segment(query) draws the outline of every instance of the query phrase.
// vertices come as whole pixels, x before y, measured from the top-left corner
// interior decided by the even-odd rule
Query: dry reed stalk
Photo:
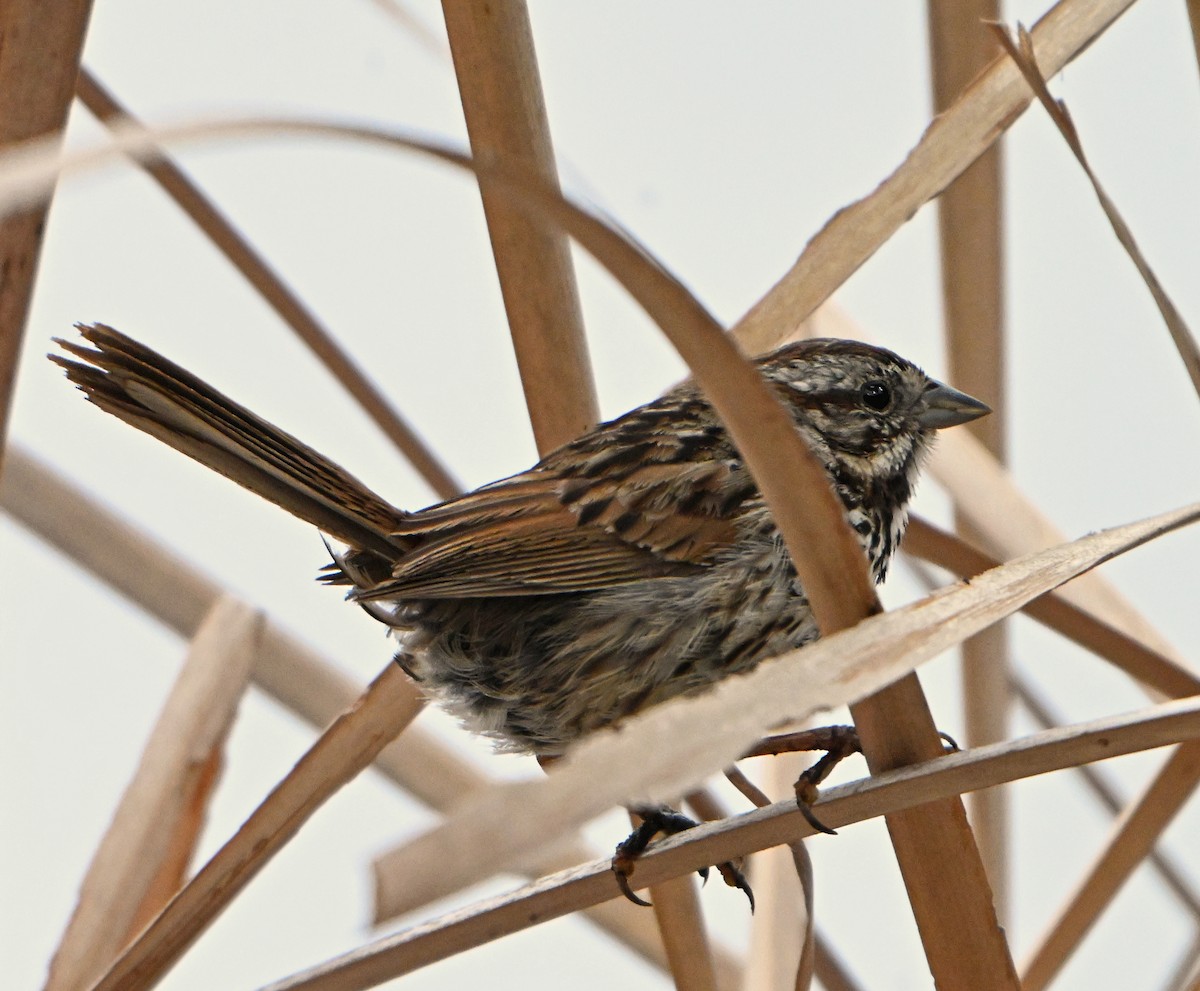
[[[1185,956],[1175,971],[1165,988],[1169,991],[1200,991],[1200,933],[1193,940]]]
[[[196,225],[340,383],[375,424],[438,495],[445,499],[461,491],[461,484],[310,309],[274,269],[199,188],[164,152],[136,160]],[[76,94],[84,106],[111,129],[145,127],[83,66],[76,84]]]
[[[183,666],[146,745],[139,766],[118,805],[111,824],[99,844],[81,885],[78,902],[50,966],[46,991],[90,986],[139,928],[138,916],[147,910],[156,913],[180,885],[176,883],[156,904],[147,906],[147,897],[171,860],[188,862],[201,824],[191,815],[198,790],[205,797],[212,787],[211,764],[220,753],[249,678],[262,618],[242,603],[226,598],[219,599],[196,633]],[[185,857],[179,858],[174,848],[182,832]]]
[[[0,12],[0,150],[48,135],[55,145],[65,125],[91,7],[91,0],[7,0]],[[2,466],[18,358],[31,299],[49,207],[49,195],[46,201],[0,220],[0,462]]]
[[[1156,847],[1148,852],[1147,859],[1162,881],[1187,911],[1200,921],[1200,898],[1191,888],[1189,882],[1167,854]],[[1014,673],[1012,677],[1013,695],[1028,712],[1041,729],[1064,725],[1065,720],[1053,712],[1049,703],[1042,697],[1028,680]],[[1115,815],[1121,812],[1126,803],[1119,798],[1116,790],[1099,770],[1088,765],[1081,765],[1075,768],[1088,788],[1108,812]],[[908,560],[908,564],[929,591],[938,587],[937,582],[921,560]],[[1182,693],[1179,697],[1200,694],[1200,681],[1194,691]],[[948,541],[957,540],[949,534],[939,534]]]
[[[1187,0],[1186,4],[1193,41],[1196,50],[1196,54],[1198,65],[1200,65],[1200,0]]]
[[[510,330],[533,432],[542,455],[574,438],[599,420],[599,405],[584,333],[582,312],[566,237],[560,229],[546,227],[504,192],[482,183],[480,190]],[[506,0],[484,5],[465,0],[443,0],[442,5],[473,156],[483,162],[499,160],[558,190],[558,178],[527,8],[523,0]],[[672,974],[679,989],[715,990],[716,981],[694,891],[685,880],[675,880],[651,894]]]
[[[599,408],[584,334],[582,313],[566,238],[560,229],[545,226],[504,191],[481,181],[481,193],[499,279],[535,439],[542,454],[578,436],[599,420]],[[482,163],[499,162],[558,191],[558,179],[528,13],[524,0],[498,0],[484,5],[467,0],[441,0],[473,157]]]
[[[947,341],[949,381],[1001,411],[1005,406],[1004,290],[1001,145],[998,141],[951,183],[937,199],[944,322]],[[1000,18],[999,0],[933,0],[928,6],[934,107],[936,113],[945,112],[999,51],[985,24]],[[1008,736],[1009,690],[1009,640],[1007,624],[999,624],[962,644],[962,698],[966,743],[971,746],[998,741]],[[991,887],[998,917],[1006,919],[1010,888],[1009,853],[1010,816],[1004,790],[972,793],[969,800],[970,820]],[[1005,416],[994,415],[966,426],[1001,463],[1005,460]],[[970,521],[956,512],[956,529],[970,541],[974,536]]]
[[[374,5],[403,29],[432,57],[449,60],[450,55],[444,36],[428,28],[423,21],[410,10],[409,5],[398,0],[371,0]]]
[[[352,708],[341,714],[235,833],[135,939],[94,986],[94,991],[133,991],[154,986],[158,980],[327,799],[375,759],[378,754],[417,713],[410,681],[396,666],[389,664]]]
[[[1020,491],[1009,473],[971,436],[962,432],[948,432],[940,442],[929,467],[930,474],[954,497],[956,507],[969,516],[985,551],[1001,559],[1017,557],[1061,542],[1066,538]],[[1059,596],[1095,617],[1104,617],[1103,621],[1186,669],[1188,662],[1158,632],[1100,573],[1088,573],[1060,591]]]
[[[1022,966],[1022,988],[1026,991],[1040,991],[1047,986],[1077,948],[1086,934],[1136,867],[1143,861],[1163,831],[1200,782],[1200,743],[1190,742],[1178,746],[1139,798],[1129,805],[1115,822],[1098,858]]]
[[[1038,733],[1021,739],[950,754],[937,761],[827,789],[816,807],[823,822],[838,828],[952,795],[1200,737],[1200,698],[1189,698],[1126,714]],[[505,895],[494,897],[363,946],[273,984],[262,991],[351,991],[368,988],[488,941],[570,913],[615,896],[607,858],[541,880]],[[751,851],[780,845],[812,834],[812,828],[791,799],[763,809],[702,825],[651,847],[639,861],[638,870],[650,884]]]
[[[864,991],[850,973],[831,945],[823,939],[819,931],[815,938],[814,950],[815,958],[815,973],[823,991]]]
[[[784,846],[768,849],[756,854],[753,861],[753,881],[757,905],[752,925],[745,980],[742,991],[790,991],[794,988],[807,987],[814,970],[821,976],[816,959],[812,866],[803,842],[795,841]],[[788,793],[806,765],[805,759],[798,754],[786,754],[772,759],[763,770],[765,790],[771,794]],[[771,804],[764,794],[755,804]]]
[[[717,979],[694,878],[688,874],[655,883],[649,890],[654,918],[663,940],[667,956],[669,970],[677,991],[718,991]]]

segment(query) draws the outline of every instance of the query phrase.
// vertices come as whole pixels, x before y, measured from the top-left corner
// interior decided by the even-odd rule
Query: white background
[[[736,319],[771,285],[833,211],[872,190],[918,139],[930,116],[924,5],[913,3],[534,3],[531,10],[554,138],[567,188],[629,227],[727,323]],[[124,165],[65,183],[53,209],[13,416],[12,437],[235,591],[262,605],[365,681],[387,663],[389,647],[376,626],[311,580],[325,553],[312,530],[85,405],[42,356],[75,320],[103,320],[143,339],[342,462],[399,505],[417,507],[434,498],[309,355],[147,177]],[[476,486],[535,460],[476,192],[466,177],[391,151],[293,140],[189,150],[180,160],[383,385],[467,485]],[[1066,533],[1076,535],[1194,500],[1200,492],[1200,426],[1195,397],[1152,305],[1061,140],[1035,107],[1006,139],[1011,392],[1003,404],[1019,484]],[[0,814],[0,959],[8,988],[39,985],[87,864],[183,655],[180,641],[3,518],[0,725],[6,795]],[[92,18],[85,63],[139,115],[157,124],[217,113],[366,118],[461,141],[465,138],[451,65],[375,4],[214,0],[202,6],[103,0]],[[1186,317],[1200,321],[1200,136],[1196,61],[1182,3],[1144,0],[1053,84],[1070,105],[1094,163]],[[432,822],[430,814],[369,773],[325,807],[166,980],[165,988],[252,988],[367,939],[370,856]],[[819,922],[867,988],[925,988],[931,984],[882,827],[872,822],[815,841]],[[1066,774],[1017,789],[1015,908],[1007,928],[1020,957],[1103,841],[1108,823]],[[489,988],[665,986],[667,982],[579,920],[558,921],[414,974],[405,987],[440,988],[483,979]],[[875,338],[942,374],[934,212],[926,208],[847,284],[838,299]],[[1193,935],[1175,904],[1141,871],[1062,978],[1062,987],[1157,987]],[[606,417],[649,399],[682,373],[645,318],[585,258],[578,259],[582,295]],[[312,731],[254,692],[244,701],[200,856],[208,857],[306,748]],[[1107,575],[1186,653],[1200,640],[1194,575],[1200,536],[1184,532],[1107,567]],[[1145,700],[1124,678],[1037,628],[1018,624],[1015,654],[1072,720],[1135,708]],[[718,937],[737,946],[749,925],[742,898],[716,884],[702,895]],[[960,733],[954,665],[947,657],[926,670],[940,726]],[[495,774],[534,774],[526,761],[495,758],[436,712],[421,717]],[[1167,835],[1195,875],[1197,812],[1193,806]],[[1115,762],[1131,792],[1162,757]],[[103,132],[77,109],[70,143],[94,144]],[[440,38],[440,8],[424,1],[408,8]],[[616,815],[594,827],[599,850],[623,835]],[[945,508],[931,484],[916,507],[937,517]],[[1007,12],[1031,24],[1043,8],[1022,2]],[[885,593],[892,603],[915,594],[900,576]]]

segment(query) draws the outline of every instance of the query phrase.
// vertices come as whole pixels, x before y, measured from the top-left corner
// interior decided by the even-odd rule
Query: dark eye
[[[868,407],[877,411],[883,411],[889,406],[892,400],[891,390],[887,384],[881,381],[872,381],[867,383],[862,387],[861,396],[863,403]]]

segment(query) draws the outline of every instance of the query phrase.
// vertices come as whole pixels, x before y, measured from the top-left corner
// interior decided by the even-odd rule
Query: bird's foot
[[[658,834],[674,835],[699,825],[695,820],[666,806],[637,807],[632,811],[642,820],[629,836],[617,846],[612,861],[612,870],[620,889],[627,899],[639,905],[650,907],[650,903],[636,894],[629,883],[637,860]],[[739,888],[747,895],[752,913],[755,905],[753,892],[742,870],[731,861],[715,865],[728,886]],[[706,867],[697,872],[707,882],[710,869]]]
[[[799,776],[794,785],[797,804],[804,817],[815,830],[830,835],[836,835],[836,830],[827,826],[815,815],[813,808],[819,797],[819,786],[839,763],[850,755],[863,752],[856,729],[848,724],[814,728],[765,738],[743,757],[773,755],[801,751],[826,751],[820,759]],[[939,736],[945,744],[947,753],[959,750],[957,743],[949,734],[939,731]]]
[[[813,806],[819,797],[819,786],[839,763],[850,755],[861,752],[861,744],[855,727],[847,725],[834,725],[808,729],[766,738],[743,756],[747,757],[779,754],[803,751],[824,751],[823,756],[799,776],[794,786],[798,808],[815,831],[832,835],[837,832],[820,821],[813,811]]]

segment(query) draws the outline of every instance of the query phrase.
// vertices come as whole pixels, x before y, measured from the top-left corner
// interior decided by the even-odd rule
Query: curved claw
[[[618,845],[611,862],[611,867],[619,888],[627,899],[640,906],[651,907],[652,903],[635,894],[629,882],[635,868],[638,857],[645,851],[656,834],[662,832],[672,835],[694,827],[695,821],[671,809],[661,807],[636,810],[642,821],[627,838]],[[743,891],[749,900],[752,913],[755,907],[754,895],[745,876],[739,868],[729,861],[716,866],[726,883]],[[697,871],[706,884],[711,870],[706,866]]]
[[[628,872],[616,863],[617,858],[614,858],[612,870],[619,888],[624,896],[633,903],[643,907],[653,907],[651,902],[642,898],[634,892],[629,883],[629,874],[632,870],[632,865],[628,867]]]
[[[815,803],[819,794],[817,786],[803,776],[795,784],[795,791],[797,806],[808,823],[818,832],[828,835],[837,835],[837,831],[827,826],[816,817],[812,807]]]
[[[751,913],[754,913],[756,905],[753,891],[745,875],[740,869],[729,861],[717,866],[727,885],[741,890],[748,899]]]
[[[821,833],[834,836],[838,835],[836,830],[827,826],[817,818],[810,803],[798,799],[798,807],[802,815],[813,829]]]
[[[938,731],[938,736],[946,745],[947,748],[946,753],[953,753],[961,751],[961,748],[953,737],[944,731]]]

